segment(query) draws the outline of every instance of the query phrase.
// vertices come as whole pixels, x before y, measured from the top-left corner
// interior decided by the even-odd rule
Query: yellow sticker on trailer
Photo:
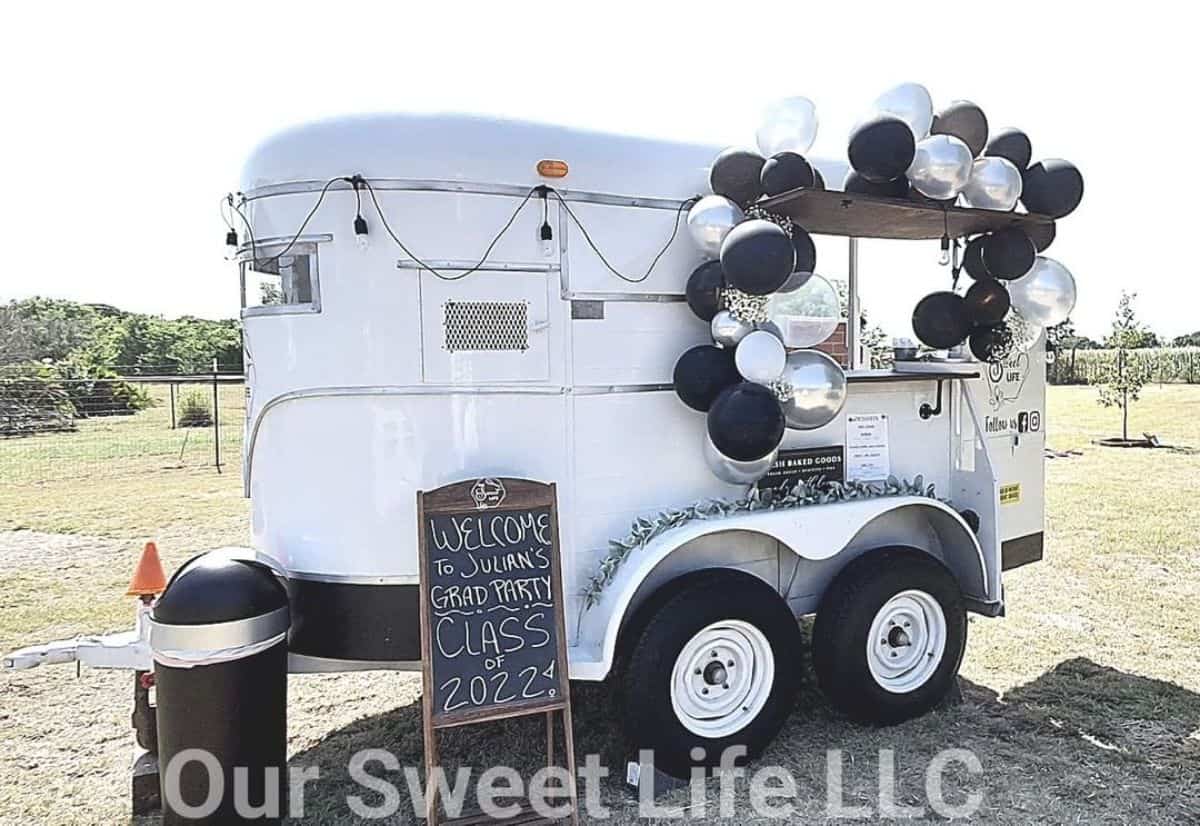
[[[1021,496],[1021,489],[1019,483],[1002,484],[999,490],[999,501],[1000,505],[1016,504],[1020,502]]]

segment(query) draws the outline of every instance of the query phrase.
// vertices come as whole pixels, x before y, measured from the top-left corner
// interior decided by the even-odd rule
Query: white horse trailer
[[[724,744],[745,744],[753,754],[772,738],[789,709],[801,654],[797,618],[815,614],[812,662],[832,704],[855,718],[887,723],[927,711],[951,688],[966,642],[966,611],[992,617],[1004,612],[1002,570],[1042,557],[1045,346],[1040,342],[1002,366],[947,360],[864,370],[854,322],[849,325],[848,397],[837,419],[814,431],[787,431],[783,449],[842,447],[849,479],[922,478],[940,497],[903,493],[791,509],[741,510],[677,525],[638,545],[597,589],[589,586],[613,540],[626,536],[631,522],[706,499],[737,500],[748,490],[716,480],[703,460],[704,418],[681,404],[672,391],[672,367],[685,348],[709,341],[709,328],[688,311],[683,287],[701,254],[676,235],[687,200],[704,190],[714,147],[602,134],[518,122],[453,116],[371,116],[326,121],[286,131],[261,145],[245,167],[238,201],[247,394],[243,475],[252,506],[251,549],[232,551],[266,561],[287,581],[290,598],[289,662],[293,672],[419,668],[417,492],[462,479],[511,476],[557,482],[571,679],[619,680],[626,704],[625,726],[637,745],[656,748],[662,765],[682,767],[697,744],[715,758]],[[817,234],[940,237],[942,208],[810,192],[806,227]],[[37,646],[7,656],[9,669],[75,659],[100,667],[152,668],[146,632]],[[876,234],[844,223],[859,204],[892,222]],[[848,238],[850,320],[858,318],[857,239]],[[826,180],[841,181],[844,164],[817,162]]]

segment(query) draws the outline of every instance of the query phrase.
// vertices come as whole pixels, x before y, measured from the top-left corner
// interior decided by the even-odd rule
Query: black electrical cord
[[[654,257],[646,271],[640,276],[627,276],[612,265],[593,240],[582,222],[557,189],[543,185],[532,187],[524,196],[504,224],[492,239],[475,265],[452,275],[439,271],[413,253],[397,235],[388,222],[371,182],[358,174],[352,177],[340,176],[329,179],[323,186],[316,201],[296,232],[280,252],[260,262],[256,253],[256,243],[250,223],[239,206],[234,203],[232,194],[226,197],[227,204],[240,218],[245,225],[249,236],[253,264],[256,268],[262,263],[273,263],[285,255],[296,243],[319,208],[332,185],[341,180],[354,186],[356,199],[356,219],[361,219],[361,198],[360,187],[367,190],[384,230],[393,241],[409,258],[441,280],[455,281],[479,271],[487,261],[496,245],[512,226],[520,213],[534,195],[540,195],[543,200],[543,234],[548,225],[546,209],[546,194],[553,194],[567,214],[579,229],[584,239],[609,272],[627,283],[642,283],[647,279],[677,237],[682,214],[699,200],[700,196],[693,196],[683,201],[676,210],[671,235]],[[232,226],[227,218],[226,223]]]
[[[389,224],[376,196],[375,190],[368,180],[362,178],[362,182],[369,194],[382,224],[386,232],[402,251],[423,268],[442,280],[449,281],[459,280],[479,270],[484,265],[495,246],[512,225],[521,211],[533,196],[539,191],[539,187],[534,187],[529,190],[500,230],[488,245],[479,261],[469,269],[461,271],[454,275],[448,275],[432,267],[417,256],[400,240]]]
[[[615,276],[628,283],[642,283],[650,276],[659,261],[677,237],[681,215],[699,200],[700,196],[693,196],[680,204],[676,211],[672,233],[664,245],[654,257],[645,273],[637,277],[627,276],[613,267],[594,242],[580,220],[558,191],[551,187],[547,187],[548,191],[554,195],[568,215],[579,229],[585,240],[607,269]]]
[[[265,259],[260,263],[269,264],[276,262],[285,255],[297,242],[304,232],[308,224],[319,208],[331,186],[338,181],[353,182],[351,178],[343,176],[338,176],[328,180],[322,188],[317,200],[305,218],[296,232],[280,252],[269,258]],[[252,255],[256,267],[260,264],[252,249]]]
[[[236,204],[232,193],[227,196],[228,204],[232,211],[239,217],[246,228],[251,252],[252,263],[257,264],[256,246],[256,242],[252,227],[249,221],[240,206]]]

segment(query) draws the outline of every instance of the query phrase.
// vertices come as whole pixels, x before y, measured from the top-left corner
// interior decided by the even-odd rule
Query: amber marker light
[[[543,159],[538,162],[536,168],[539,175],[543,177],[552,178],[562,178],[566,176],[568,172],[568,166],[565,161],[552,159]]]

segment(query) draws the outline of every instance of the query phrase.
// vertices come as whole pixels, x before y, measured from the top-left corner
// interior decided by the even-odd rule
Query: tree
[[[1172,346],[1177,347],[1200,347],[1200,330],[1192,333],[1176,337],[1172,342]]]
[[[1113,349],[1128,349],[1151,348],[1160,346],[1158,336],[1137,319],[1134,304],[1137,294],[1122,292],[1112,330],[1104,340],[1105,347]]]
[[[1151,377],[1149,365],[1135,353],[1129,351],[1144,343],[1147,331],[1137,319],[1133,304],[1137,293],[1130,294],[1123,291],[1106,344],[1117,351],[1114,360],[1105,364],[1100,374],[1099,403],[1105,407],[1118,406],[1122,412],[1122,439],[1128,441],[1128,418],[1130,405],[1138,400],[1141,390]]]

